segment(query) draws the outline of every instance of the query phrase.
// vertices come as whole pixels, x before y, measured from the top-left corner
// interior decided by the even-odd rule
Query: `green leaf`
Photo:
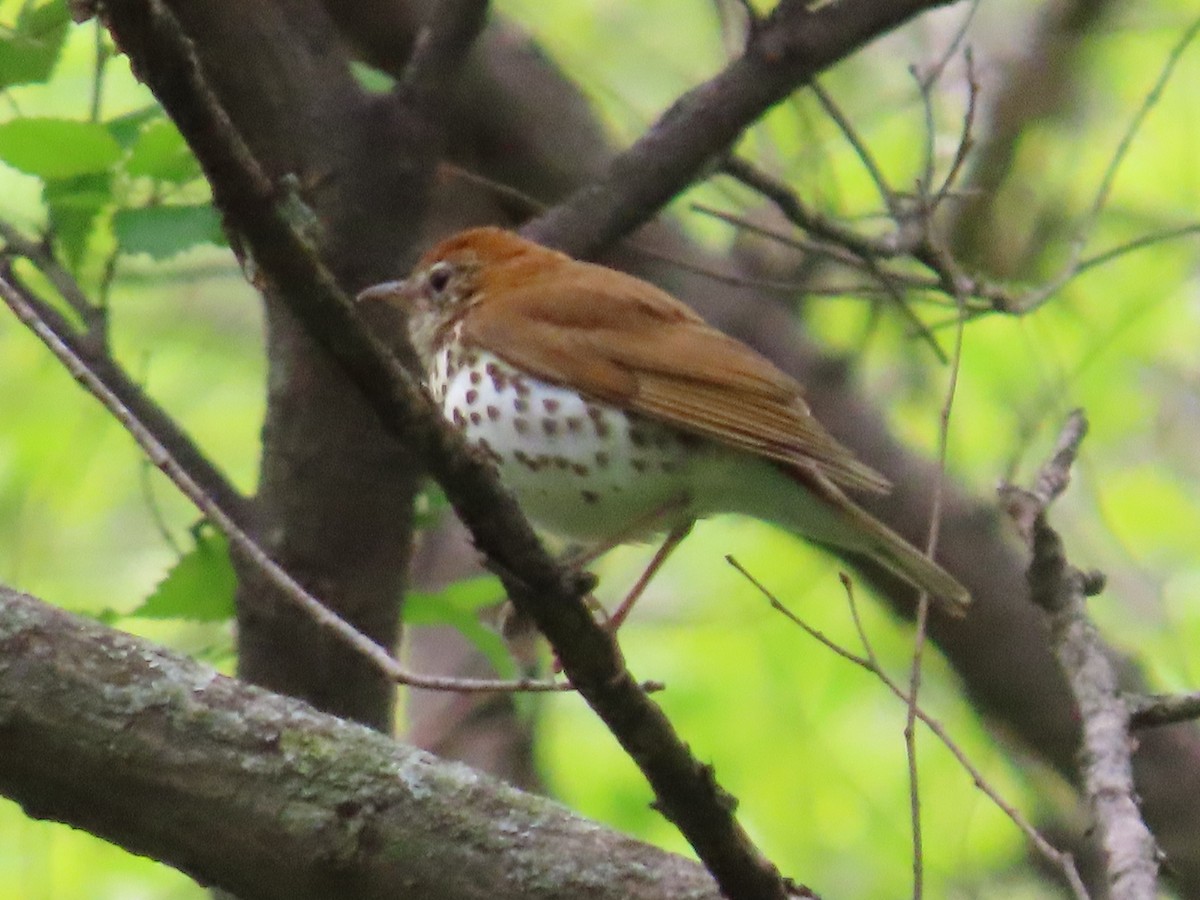
[[[172,122],[164,118],[153,122],[144,128],[139,135],[125,164],[125,169],[130,175],[148,177],[161,181],[181,184],[200,177],[202,171],[182,136]]]
[[[495,576],[481,576],[454,583],[438,593],[412,592],[406,595],[404,613],[406,625],[450,625],[466,637],[489,661],[495,670],[504,677],[513,677],[516,667],[503,640],[496,632],[482,624],[479,618],[479,611],[504,599],[505,591]]]
[[[103,124],[52,118],[22,118],[0,124],[0,159],[22,172],[49,179],[108,171],[120,157],[121,147]]]
[[[432,527],[439,523],[450,506],[449,502],[438,484],[431,479],[427,479],[416,499],[415,507],[414,528],[423,529]]]
[[[46,180],[43,185],[43,198],[47,207],[50,227],[71,267],[78,268],[100,212],[112,203],[111,178],[110,173],[94,173],[67,179]]]
[[[163,119],[165,115],[160,107],[153,104],[107,121],[105,126],[116,141],[126,150],[130,149],[139,139],[145,127],[156,120]]]
[[[229,556],[227,544],[223,536],[207,529],[197,529],[195,547],[180,558],[145,602],[129,615],[154,619],[177,618],[199,621],[224,621],[233,617],[236,578]]]
[[[350,71],[360,87],[367,93],[379,95],[390,92],[396,85],[396,79],[382,71],[359,61],[352,61],[350,65]]]
[[[145,253],[158,260],[164,259],[202,243],[222,246],[224,241],[218,216],[210,204],[168,205],[121,210],[115,214],[113,222],[114,232],[122,251],[129,254]]]
[[[38,6],[28,3],[23,5],[12,30],[0,37],[0,88],[23,84],[40,83],[48,80],[59,57],[65,38],[69,21],[68,4],[62,0],[53,0]]]

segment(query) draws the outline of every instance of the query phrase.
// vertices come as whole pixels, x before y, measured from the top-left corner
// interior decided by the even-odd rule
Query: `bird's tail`
[[[886,569],[920,590],[928,592],[932,600],[936,601],[945,612],[957,618],[962,618],[970,601],[969,592],[949,573],[902,537],[851,502],[847,502],[843,513],[856,522],[861,534],[869,536],[862,546],[863,551]]]
[[[743,465],[736,471],[742,506],[727,511],[743,512],[778,524],[811,541],[865,555],[903,580],[924,591],[948,614],[955,617],[962,617],[970,600],[968,591],[952,576],[895,532],[861,508],[828,478],[813,468],[788,467],[756,461],[751,465]]]

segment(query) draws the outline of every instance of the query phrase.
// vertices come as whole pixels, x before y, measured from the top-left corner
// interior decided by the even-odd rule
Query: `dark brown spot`
[[[496,363],[488,363],[485,367],[485,371],[492,383],[494,388],[497,392],[503,391],[508,383],[508,377]]]
[[[469,374],[469,380],[472,385],[479,385],[482,380],[482,375],[477,369],[473,369]]]
[[[573,463],[571,466],[572,471],[577,475],[582,477],[588,475],[590,470],[587,466],[581,463]]]
[[[543,398],[543,406],[546,412],[552,415],[557,412],[560,407],[560,403],[559,400],[552,398]]]
[[[513,400],[514,409],[519,413],[524,413],[528,412],[529,406],[528,400],[518,397]]]
[[[482,454],[494,463],[498,465],[503,462],[503,456],[497,452],[486,438],[480,438],[476,443]]]
[[[473,410],[469,415],[470,420],[472,425],[478,425],[482,422],[482,417],[480,413]]]
[[[537,471],[539,467],[534,459],[521,450],[514,451],[514,459],[520,464],[528,468],[532,471]]]
[[[577,416],[570,416],[565,421],[567,428],[570,433],[578,433],[582,428],[583,422],[581,418]]]
[[[630,440],[634,446],[641,448],[645,447],[648,442],[648,437],[641,428],[635,426],[630,428],[629,435]]]
[[[549,454],[539,454],[536,458],[536,464],[538,469],[549,467],[553,461],[553,457]]]
[[[461,410],[457,407],[454,407],[452,414],[452,421],[455,426],[461,429],[466,425],[465,419]]]
[[[556,456],[554,459],[554,464],[557,469],[565,471],[571,466],[570,462],[563,456]]]
[[[530,394],[531,390],[526,379],[518,375],[512,378],[514,388],[519,396],[526,396]]]
[[[513,427],[517,434],[522,435],[526,435],[529,430],[529,423],[527,419],[520,417],[516,417],[513,422]]]
[[[636,458],[631,461],[631,465],[634,470],[639,473],[645,473],[649,465],[645,459]]]
[[[605,468],[609,465],[610,460],[609,453],[602,451],[600,451],[595,454],[595,460],[598,467]]]
[[[589,504],[599,503],[600,497],[596,492],[589,490],[584,490],[580,492],[584,501]]]
[[[465,400],[468,405],[473,405],[477,401],[479,396],[478,391],[472,388],[467,391],[465,395]]]
[[[558,432],[558,421],[550,418],[545,418],[542,421],[543,430],[547,436],[555,436]]]
[[[493,422],[499,421],[500,417],[500,409],[494,405],[488,405],[486,408],[486,412],[489,419]]]
[[[479,358],[477,354],[473,352],[462,355],[462,359],[466,366],[472,369],[477,369],[479,362]]]

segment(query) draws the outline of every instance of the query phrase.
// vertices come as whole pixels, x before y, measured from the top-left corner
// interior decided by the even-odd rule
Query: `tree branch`
[[[1086,597],[1100,593],[1103,577],[1082,572],[1068,563],[1061,538],[1047,522],[1047,508],[1069,485],[1070,471],[1088,426],[1081,410],[1076,410],[1064,426],[1052,459],[1043,466],[1031,491],[1005,485],[1001,495],[1034,553],[1027,572],[1033,601],[1047,613],[1054,651],[1070,684],[1082,719],[1081,771],[1085,791],[1105,855],[1107,882],[1112,897],[1151,900],[1157,896],[1158,851],[1154,838],[1142,820],[1133,779],[1129,708],[1119,693],[1117,674],[1087,613]]]
[[[701,178],[714,161],[728,152],[746,128],[808,80],[874,38],[893,29],[920,12],[952,2],[948,0],[843,0],[835,3],[812,4],[801,0],[782,0],[753,31],[745,53],[715,77],[679,98],[635,144],[612,160],[606,173],[522,229],[525,236],[577,256],[590,256],[643,223],[689,185]]]
[[[190,659],[0,587],[0,792],[21,804],[29,815],[70,823],[245,898],[468,898],[651,898],[671,897],[718,898],[708,876],[698,865],[582,820],[552,802],[518,791],[455,763],[445,763],[361,726],[316,711],[306,704],[236,681]]]
[[[363,392],[389,432],[408,441],[414,453],[441,484],[455,508],[498,571],[517,609],[532,618],[554,647],[567,675],[642,770],[655,792],[658,809],[680,829],[729,896],[743,898],[784,898],[789,889],[773,865],[760,854],[733,816],[734,803],[716,783],[710,768],[698,762],[673,730],[659,707],[642,691],[625,668],[611,635],[594,621],[581,600],[587,583],[559,568],[547,555],[510,496],[501,489],[488,467],[468,454],[460,436],[444,426],[413,378],[364,330],[334,279],[296,232],[283,211],[286,199],[259,166],[209,88],[190,45],[174,17],[156,0],[116,0],[105,5],[109,26],[137,74],[149,85],[188,141],[210,180],[217,203],[253,252],[254,263],[299,320]]]

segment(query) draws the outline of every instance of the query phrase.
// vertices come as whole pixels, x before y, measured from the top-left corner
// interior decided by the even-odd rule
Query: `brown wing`
[[[783,463],[815,465],[831,480],[850,487],[885,492],[889,483],[832,438],[812,415],[802,397],[800,385],[755,351],[708,325],[686,306],[648,283],[616,271],[559,257],[561,264],[510,272],[494,270],[480,297],[463,320],[463,340],[490,349],[508,362],[550,382],[568,384],[596,399],[673,423],[684,429]]]

